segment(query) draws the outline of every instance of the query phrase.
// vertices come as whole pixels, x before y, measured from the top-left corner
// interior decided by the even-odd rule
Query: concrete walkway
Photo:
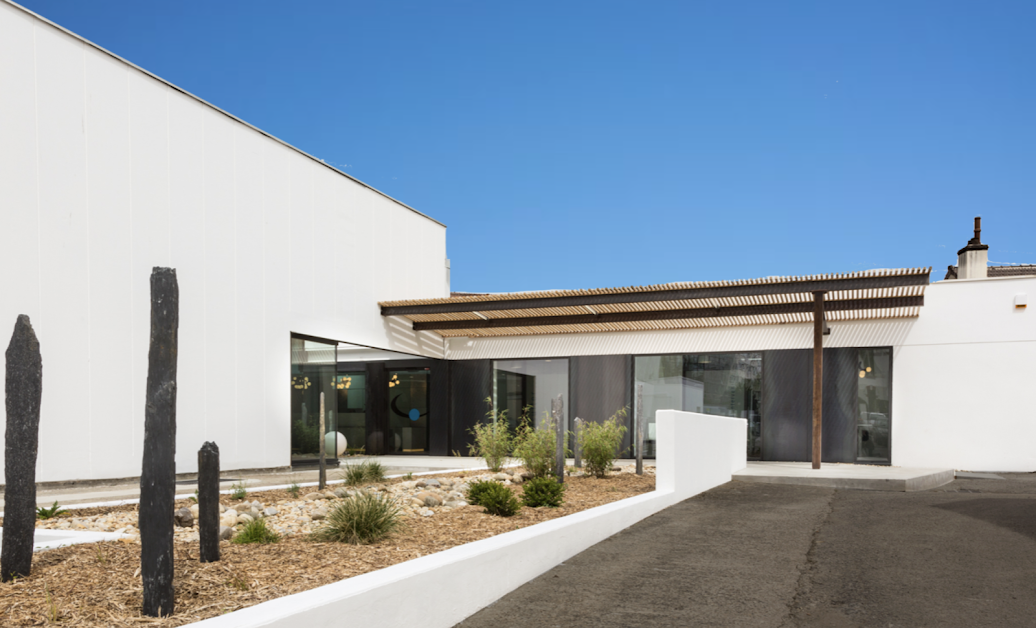
[[[813,469],[810,462],[749,462],[746,468],[733,474],[736,481],[784,484],[793,484],[848,489],[894,491],[915,491],[932,489],[953,482],[955,475],[953,469],[934,469],[855,464],[823,463],[820,469]]]
[[[533,627],[678,627],[699,626],[847,628],[852,627],[994,627],[1034,625],[1036,602],[1036,474],[1001,474],[1003,479],[963,479],[926,492],[859,491],[796,485],[732,482],[674,506],[581,553],[458,625],[464,628]]]

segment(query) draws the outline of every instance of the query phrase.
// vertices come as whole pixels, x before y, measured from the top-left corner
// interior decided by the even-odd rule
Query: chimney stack
[[[981,217],[975,217],[974,236],[965,247],[958,251],[958,279],[971,279],[987,277],[988,254],[988,245],[982,244],[980,240],[981,224]]]

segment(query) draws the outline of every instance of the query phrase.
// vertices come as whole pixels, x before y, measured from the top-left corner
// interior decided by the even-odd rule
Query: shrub
[[[363,544],[374,543],[400,528],[402,524],[400,509],[394,501],[381,498],[373,494],[362,492],[342,500],[327,514],[323,526],[313,533],[313,540]]]
[[[469,446],[470,453],[474,456],[483,458],[491,471],[499,472],[507,462],[512,450],[512,435],[509,428],[505,411],[497,412],[492,406],[492,398],[486,398],[486,402],[491,407],[486,414],[488,422],[477,424],[468,431],[474,438],[475,442]]]
[[[366,460],[357,464],[347,464],[341,473],[342,478],[348,486],[354,486],[366,483],[382,482],[385,478],[385,471],[383,465],[376,461],[372,460]]]
[[[627,413],[627,408],[623,407],[603,423],[586,422],[579,432],[578,437],[583,460],[587,473],[602,479],[611,467],[616,457],[621,453],[619,449],[627,429],[623,423]]]
[[[243,544],[266,544],[275,543],[280,540],[280,535],[266,527],[266,520],[261,518],[252,521],[244,525],[242,529],[232,538],[232,543]]]
[[[512,491],[502,484],[494,482],[487,482],[490,486],[485,488],[479,496],[479,505],[483,506],[487,514],[505,517],[510,517],[517,513],[521,508],[521,504]]]
[[[238,500],[244,500],[247,494],[247,491],[243,483],[235,483],[231,485],[232,493],[231,495],[233,499]]]
[[[545,416],[538,428],[533,426],[527,414],[523,413],[522,420],[518,428],[514,441],[513,455],[522,461],[523,467],[535,477],[545,477],[553,473],[557,446],[556,439],[556,423],[549,415]],[[566,456],[569,453],[566,448]]]
[[[493,481],[486,481],[478,480],[470,484],[467,493],[467,503],[474,505],[482,505],[481,500],[483,495],[487,494],[487,492],[494,490],[493,486],[503,486],[498,483]]]
[[[565,486],[550,477],[539,477],[526,482],[523,486],[522,502],[525,506],[532,507],[548,506],[553,508],[562,506]]]
[[[48,519],[67,514],[68,511],[61,508],[56,500],[50,508],[42,507],[37,507],[36,511],[38,519]]]

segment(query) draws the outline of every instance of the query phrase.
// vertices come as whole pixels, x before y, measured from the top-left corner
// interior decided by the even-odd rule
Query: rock
[[[454,487],[456,491],[462,493],[466,493],[469,489],[469,485],[466,483],[462,483]]]
[[[412,506],[417,507],[423,507],[424,505],[424,501],[419,499],[415,498],[410,501]]]
[[[451,478],[442,478],[440,481],[443,487],[450,487],[455,483],[453,479]]]
[[[311,514],[311,518],[313,521],[317,521],[325,519],[327,515],[327,510],[323,508],[319,508]]]
[[[337,497],[334,492],[330,491],[328,491],[324,493],[324,498],[327,499],[334,499]]]
[[[240,514],[237,510],[233,509],[228,509],[223,512],[223,517],[232,518],[236,519],[239,514]]]
[[[254,520],[262,518],[261,512],[254,507],[246,513],[244,513],[248,515]]]
[[[446,497],[447,501],[451,501],[462,500],[465,498],[465,495],[456,491],[454,491],[449,493]]]
[[[618,466],[614,466],[610,469],[612,473],[613,472],[620,472],[622,471],[622,467]]]
[[[422,485],[425,487],[440,487],[441,485],[440,481],[434,478],[428,478],[417,484]]]
[[[194,516],[189,508],[181,508],[174,512],[174,524],[179,527],[189,528],[194,526]]]
[[[225,505],[220,504],[219,507],[219,511],[221,514],[225,512],[227,509]]]
[[[511,476],[505,473],[498,473],[492,476],[492,480],[501,481],[510,480]]]
[[[344,488],[338,488],[334,490],[334,495],[338,498],[345,498],[349,496],[349,491]]]
[[[520,476],[523,480],[523,481],[527,481],[533,479],[534,475],[530,472],[524,472],[520,474]]]
[[[309,523],[313,520],[308,516],[302,516],[297,519],[297,522],[304,524],[305,523]]]
[[[456,500],[452,501],[449,501],[444,504],[445,507],[452,508],[458,508],[467,506],[469,504],[465,501],[461,500]]]
[[[511,477],[511,482],[514,484],[518,485],[522,484],[524,480],[522,476],[518,474],[515,474],[515,475]]]
[[[237,525],[237,517],[236,515],[232,517],[225,515],[220,518],[219,522],[220,526],[225,527],[232,527]]]
[[[228,540],[233,537],[234,531],[232,527],[226,526],[225,525],[220,527],[219,532],[219,540]]]
[[[434,511],[431,510],[427,508],[425,508],[418,511],[419,515],[423,517],[429,517],[434,515]]]
[[[305,494],[304,499],[307,501],[315,501],[324,499],[327,497],[323,493],[315,492]]]
[[[256,500],[251,503],[251,507],[257,511],[262,509],[263,508],[263,504]]]
[[[277,508],[273,507],[268,507],[263,511],[263,515],[266,517],[276,516],[279,512]]]
[[[190,505],[190,510],[193,516],[196,518],[199,516],[199,505],[197,503]]]
[[[242,514],[237,517],[236,524],[247,524],[253,522],[254,520],[250,515],[246,514]]]
[[[432,493],[428,492],[421,492],[414,497],[421,502],[423,506],[432,507],[441,505],[442,501],[441,499]]]

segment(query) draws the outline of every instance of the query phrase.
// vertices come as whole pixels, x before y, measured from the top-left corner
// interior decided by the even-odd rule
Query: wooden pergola
[[[830,333],[829,322],[918,316],[932,269],[928,268],[887,269],[838,274],[765,278],[739,281],[691,282],[634,287],[493,294],[473,294],[443,298],[380,302],[382,316],[400,316],[412,321],[414,331],[433,331],[444,337],[478,337],[675,329],[748,325],[812,323],[814,332],[813,442],[812,447],[813,468],[820,468],[823,364],[823,336]]]

